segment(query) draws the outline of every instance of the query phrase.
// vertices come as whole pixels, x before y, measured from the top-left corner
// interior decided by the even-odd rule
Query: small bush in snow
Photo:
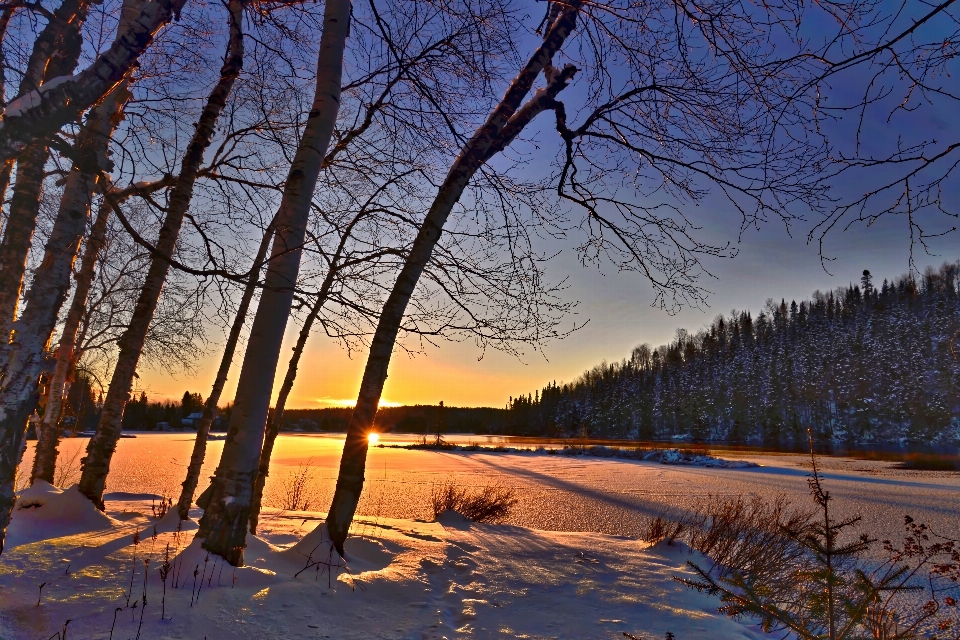
[[[479,487],[474,492],[451,483],[447,483],[438,487],[434,487],[431,504],[435,518],[445,511],[454,511],[474,522],[502,522],[518,502],[512,489],[496,485]]]
[[[313,506],[312,483],[313,472],[311,466],[312,458],[305,463],[299,466],[297,471],[288,473],[280,479],[279,485],[274,485],[270,494],[270,502],[272,506],[289,511],[307,511]]]
[[[151,498],[151,509],[154,520],[161,520],[167,513],[172,506],[172,499],[161,495],[159,503],[156,503],[154,498]]]

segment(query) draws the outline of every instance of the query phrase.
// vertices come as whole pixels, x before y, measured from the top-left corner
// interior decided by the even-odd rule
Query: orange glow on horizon
[[[328,397],[316,398],[315,402],[326,407],[351,408],[355,406],[356,399],[336,399]],[[379,407],[396,407],[403,406],[403,403],[395,402],[384,399],[380,400]]]

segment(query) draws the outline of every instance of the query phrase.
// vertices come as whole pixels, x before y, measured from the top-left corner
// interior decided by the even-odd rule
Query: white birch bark
[[[0,389],[0,551],[12,511],[16,471],[23,454],[28,416],[34,411],[38,398],[37,383],[44,364],[48,344],[69,287],[72,269],[89,214],[90,199],[95,181],[89,173],[75,168],[69,173],[64,197],[31,287],[26,296],[23,316],[14,326],[13,341],[8,344],[4,339],[3,385]],[[19,169],[14,198],[19,210],[19,219],[9,224],[4,237],[3,292],[8,308],[0,309],[4,323],[12,319],[18,302],[10,297],[19,294],[29,243],[35,224],[47,152],[42,146],[37,146],[19,160],[25,170],[22,183]],[[88,3],[66,0],[42,33],[34,47],[20,93],[41,78],[48,81],[51,75],[72,71],[78,59],[81,46],[80,30],[87,14]],[[87,154],[98,147],[101,131],[95,121],[78,139],[77,147]],[[72,20],[66,24],[59,22],[69,16]]]
[[[244,289],[231,330],[228,337],[213,386],[204,406],[185,480],[182,484],[182,490],[177,505],[178,513],[181,520],[188,519],[204,460],[209,432],[233,360],[240,335],[246,319],[253,296],[259,283],[259,278],[274,230],[274,226],[272,222],[263,237],[251,269],[250,277]]]
[[[125,35],[80,73],[46,91],[41,88],[5,106],[3,121],[0,125],[0,162],[16,156],[29,146],[53,134],[66,124],[76,119],[85,111],[96,104],[125,78],[140,56],[151,43],[156,33],[180,13],[187,0],[153,0],[145,4]]]
[[[257,473],[254,480],[249,521],[249,532],[256,535],[263,492],[276,439],[281,426],[286,403],[296,378],[299,364],[314,323],[327,300],[338,271],[341,267],[340,260],[354,224],[359,220],[359,215],[347,228],[330,263],[330,268],[318,292],[312,308],[305,319],[292,353],[284,379],[280,389],[275,407],[266,427]]]
[[[37,426],[37,443],[31,475],[31,484],[38,479],[53,483],[60,433],[58,427],[67,377],[74,365],[74,351],[78,331],[94,276],[95,267],[104,240],[111,209],[105,203],[101,208],[91,230],[80,266],[75,278],[76,285],[72,302],[60,338],[54,370],[47,388],[47,400],[41,422]],[[129,76],[109,93],[102,102],[91,110],[77,146],[81,153],[97,162],[97,168],[109,172],[109,144],[114,130],[123,117],[123,110],[129,96]],[[75,163],[69,174],[61,200],[60,215],[81,211],[85,219],[89,217],[96,177]],[[122,37],[139,14],[145,0],[124,0],[117,32],[117,39]]]
[[[198,533],[206,549],[221,556],[235,566],[242,564],[251,501],[252,487],[257,473],[272,390],[272,382],[277,367],[283,335],[290,312],[312,197],[334,127],[339,107],[343,60],[351,13],[350,0],[327,0],[319,52],[315,98],[298,149],[291,166],[276,219],[277,229],[265,284],[246,349],[226,442],[215,474]]]
[[[67,380],[75,361],[75,350],[78,330],[84,313],[93,278],[98,255],[103,244],[110,212],[110,208],[104,204],[100,209],[87,242],[76,278],[76,285],[72,302],[58,343],[56,364],[47,389],[47,400],[41,422],[37,427],[37,443],[31,475],[31,484],[38,479],[53,483],[60,436],[58,424],[62,412],[63,400],[68,390]]]
[[[8,219],[0,246],[0,337],[0,377],[5,373],[9,354],[9,337],[16,316],[22,288],[25,269],[39,211],[45,165],[50,153],[41,140],[29,148],[23,146],[23,152],[17,158],[17,176],[10,204]],[[78,61],[82,46],[81,31],[91,3],[87,0],[63,0],[34,42],[18,89],[17,98],[5,107],[4,115],[13,110],[11,106],[40,91],[44,82],[63,75],[72,73]],[[4,161],[4,170],[9,168],[13,155]]]

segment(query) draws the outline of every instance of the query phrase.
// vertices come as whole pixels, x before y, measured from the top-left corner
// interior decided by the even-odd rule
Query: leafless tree
[[[772,216],[790,221],[794,207],[820,207],[825,193],[819,173],[826,150],[815,129],[809,93],[797,93],[813,75],[800,32],[801,5],[789,3],[766,4],[762,10],[727,1],[700,3],[666,0],[655,4],[551,2],[541,27],[543,38],[482,124],[461,147],[436,195],[381,313],[347,435],[335,493],[326,524],[333,543],[341,551],[363,487],[368,431],[372,427],[394,345],[409,301],[432,254],[453,208],[484,166],[505,155],[539,114],[552,111],[560,151],[553,180],[557,196],[583,215],[578,227],[584,238],[578,248],[585,261],[611,260],[619,269],[636,270],[652,284],[662,306],[699,302],[703,293],[697,282],[702,255],[724,255],[726,248],[701,242],[684,204],[700,202],[711,189],[721,193],[749,226]],[[576,111],[559,98],[576,76],[584,86],[568,99]],[[562,57],[572,61],[559,68],[553,61]]]
[[[102,509],[102,496],[111,459],[120,435],[123,409],[129,397],[137,363],[170,266],[169,257],[173,254],[181,227],[193,196],[194,185],[206,150],[212,142],[218,119],[242,67],[243,57],[243,2],[234,0],[228,4],[230,31],[228,49],[218,82],[210,93],[202,114],[196,123],[196,130],[181,163],[181,170],[172,188],[156,248],[134,311],[124,335],[120,341],[120,350],[96,433],[89,441],[81,472],[80,491]]]
[[[392,43],[403,51],[392,50],[372,11],[354,12],[353,31],[376,45],[372,48],[362,39],[350,59],[363,64],[361,82],[347,82],[344,92],[347,104],[356,104],[354,91],[373,90],[373,94],[346,118],[356,125],[344,128],[328,157],[316,206],[320,222],[305,246],[305,257],[319,256],[318,278],[322,278],[318,292],[311,292],[309,268],[297,296],[309,310],[306,325],[316,322],[328,333],[352,348],[364,344],[379,310],[379,303],[417,230],[419,208],[425,196],[424,183],[435,179],[435,158],[445,153],[458,134],[447,123],[469,116],[470,102],[458,97],[481,94],[490,68],[498,65],[497,56],[509,55],[509,39],[499,27],[493,31],[488,25],[503,19],[498,7],[477,16],[458,4],[459,15],[447,13],[449,7],[421,12],[422,7],[394,5],[397,29]],[[497,263],[486,259],[513,243],[494,237],[492,221],[482,222],[483,205],[464,212],[461,234],[452,236],[433,266],[435,290],[426,286],[417,299],[424,312],[404,328],[419,340],[470,334],[480,343],[510,348],[520,342],[535,343],[547,339],[567,304],[550,298],[541,282],[525,282],[514,288],[508,283],[522,259],[509,255]],[[249,421],[250,429],[260,431],[249,438],[265,444],[248,472],[252,481],[259,465],[267,466],[274,435],[274,422],[265,440],[262,434],[270,389],[261,384],[269,369],[258,367],[259,388],[238,392],[238,398],[261,394],[263,415]],[[208,507],[203,519],[212,519],[215,484],[200,501]],[[247,515],[240,510],[223,517],[232,528]],[[235,491],[227,494],[240,509],[248,500]],[[286,392],[293,383],[297,356],[288,369]],[[501,183],[501,199],[515,199]],[[371,193],[369,200],[356,202],[358,193]],[[304,344],[311,326],[305,326],[299,341]],[[510,217],[505,207],[497,206],[490,209]],[[386,75],[377,60],[388,59]],[[372,83],[365,79],[374,75],[387,77]],[[242,559],[242,548],[229,549]],[[486,30],[480,43],[475,32]],[[235,535],[239,547],[244,537]],[[367,71],[373,63],[376,75]],[[382,49],[371,55],[369,48]],[[536,317],[538,303],[542,317]]]
[[[910,246],[909,268],[919,274],[913,252],[918,247],[930,255],[936,251],[931,244],[956,231],[959,212],[953,203],[960,139],[946,123],[960,102],[960,93],[950,69],[960,53],[960,27],[955,0],[938,3],[866,3],[863,9],[870,17],[854,35],[842,29],[824,36],[828,45],[815,61],[818,71],[811,84],[817,87],[819,125],[829,134],[832,164],[826,168],[826,179],[837,186],[832,205],[813,226],[807,240],[818,242],[825,268],[833,258],[825,253],[824,242],[832,232],[862,225],[869,228],[884,218],[903,218]],[[843,185],[857,185],[856,193]]]
[[[47,386],[47,396],[41,421],[37,426],[37,439],[31,482],[40,479],[52,483],[56,463],[60,432],[58,427],[62,410],[62,403],[69,389],[68,381],[73,377],[79,359],[84,352],[83,339],[77,344],[78,336],[85,336],[86,332],[80,333],[82,322],[87,318],[88,302],[101,252],[106,241],[112,207],[103,202],[92,225],[82,257],[80,267],[74,275],[75,285],[72,301],[63,325],[58,343],[54,368]],[[140,184],[111,194],[114,203],[121,203],[136,192],[143,192],[163,188],[166,179],[148,185]]]
[[[264,395],[263,375],[275,370],[284,331],[292,303],[313,193],[336,121],[340,100],[343,59],[350,22],[350,3],[346,0],[328,0],[325,6],[323,28],[317,65],[314,103],[290,169],[275,222],[275,231],[270,263],[267,269],[264,290],[253,324],[238,382],[237,398],[234,404],[229,432],[200,524],[198,535],[204,539],[203,546],[235,565],[242,563],[252,485],[259,460],[270,396],[269,390]]]
[[[51,67],[50,71],[61,71],[49,77],[62,79],[54,84],[21,92],[17,99],[6,105],[0,130],[0,163],[16,157],[33,144],[41,144],[59,131],[62,127],[75,120],[85,111],[96,104],[120,82],[137,62],[142,53],[150,46],[157,32],[180,14],[187,0],[153,0],[145,5],[139,17],[131,23],[131,27],[126,36],[115,43],[80,73],[68,76],[76,62],[60,69]],[[88,8],[89,3],[78,0],[66,0],[61,8],[63,14],[50,22],[56,26],[73,24],[77,15]],[[47,41],[55,42],[58,38],[52,37]]]
[[[205,458],[207,439],[234,356],[247,316],[248,311],[260,280],[260,275],[274,232],[272,223],[264,234],[254,259],[249,279],[245,287],[221,357],[221,361],[210,393],[205,402],[186,475],[177,505],[180,520],[187,520],[199,479],[202,466]]]
[[[13,337],[9,347],[11,355],[8,363],[0,401],[8,415],[20,415],[31,410],[25,406],[35,404],[36,381],[41,371],[46,350],[69,286],[72,267],[89,216],[99,171],[91,171],[86,165],[98,167],[108,164],[107,154],[112,131],[122,116],[123,107],[129,94],[124,81],[96,108],[91,110],[86,123],[77,136],[76,149],[78,159],[67,175],[59,207],[41,263],[35,272],[32,284],[27,293],[23,318],[13,324]],[[118,25],[117,38],[122,38],[131,19],[139,13],[139,1],[128,0]]]
[[[43,141],[38,141],[18,155],[16,177],[8,217],[0,247],[0,335],[9,336],[20,298],[27,259],[37,221],[44,179],[44,171],[49,155],[49,149]],[[0,128],[13,126],[8,116],[16,111],[18,103],[29,102],[44,83],[71,73],[79,61],[82,43],[81,31],[89,11],[90,3],[86,0],[65,0],[50,16],[45,26],[35,39],[30,55],[26,62],[16,99],[6,106]],[[7,339],[0,342],[0,370],[5,370],[8,354]],[[12,154],[2,159],[5,163],[13,158]]]

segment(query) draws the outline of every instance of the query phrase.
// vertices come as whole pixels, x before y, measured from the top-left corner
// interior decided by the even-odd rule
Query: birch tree
[[[24,149],[17,159],[17,171],[8,217],[0,247],[0,335],[5,337],[0,343],[0,371],[4,370],[9,352],[7,344],[20,299],[27,260],[38,216],[45,169],[50,153],[44,141],[39,140],[34,144]],[[28,102],[45,83],[72,72],[79,60],[82,42],[81,31],[91,3],[85,0],[64,0],[48,21],[35,40],[21,80],[17,98],[6,107],[0,129],[11,124],[7,119],[19,109],[16,105]],[[10,156],[3,160],[5,164],[14,157]]]
[[[383,310],[371,347],[358,398],[348,429],[335,493],[326,524],[328,532],[339,553],[343,556],[343,545],[360,497],[367,448],[366,435],[373,423],[387,373],[387,369],[406,306],[438,240],[444,223],[470,180],[483,163],[512,140],[532,118],[545,108],[547,100],[553,100],[569,83],[576,71],[572,65],[552,75],[551,82],[527,105],[520,105],[536,79],[553,58],[575,26],[580,4],[575,2],[562,9],[549,26],[543,42],[508,89],[504,98],[482,126],[461,150],[424,222]],[[503,135],[503,129],[510,124],[514,125]]]
[[[272,223],[263,236],[255,256],[248,281],[244,288],[223,352],[216,376],[210,394],[205,401],[186,475],[177,504],[178,515],[181,520],[187,520],[197,486],[199,482],[201,469],[205,458],[207,439],[224,388],[250,305],[260,280],[260,275],[274,231],[274,227]]]
[[[243,60],[243,2],[234,0],[228,4],[230,32],[227,54],[217,83],[210,93],[182,162],[180,172],[172,189],[156,247],[130,323],[120,342],[120,349],[95,435],[90,439],[82,464],[79,490],[100,508],[103,508],[102,496],[111,459],[120,436],[123,409],[129,397],[137,364],[170,267],[170,262],[184,218],[190,205],[194,187],[205,151],[211,143],[219,116],[225,105],[234,83],[241,72]]]
[[[72,267],[89,216],[94,192],[100,172],[108,169],[108,150],[113,129],[122,117],[123,108],[129,95],[127,79],[115,88],[101,105],[91,111],[75,145],[75,161],[67,177],[59,208],[43,258],[26,298],[28,307],[21,321],[15,323],[4,388],[0,396],[0,410],[12,415],[33,412],[27,405],[36,404],[33,398],[44,355],[68,289]],[[128,0],[122,8],[117,31],[117,40],[123,36],[132,20],[139,14],[140,0]]]
[[[99,257],[105,242],[112,209],[111,205],[102,203],[85,244],[80,266],[74,277],[75,285],[70,307],[61,330],[56,353],[56,361],[47,386],[47,396],[41,421],[37,426],[37,443],[31,475],[31,482],[38,479],[53,483],[60,435],[59,423],[64,399],[69,389],[68,381],[75,371],[81,352],[76,348],[85,341],[80,331],[87,309],[88,300],[93,284]],[[139,184],[123,189],[112,189],[110,195],[114,207],[132,195],[163,188],[172,180],[162,179],[151,184]]]
[[[725,255],[728,249],[698,240],[681,204],[701,201],[713,186],[742,217],[744,225],[758,224],[768,218],[791,220],[791,206],[820,206],[824,190],[817,173],[826,153],[813,125],[814,93],[802,90],[811,74],[799,29],[800,6],[785,2],[758,12],[728,1],[695,4],[667,1],[641,5],[625,3],[550,3],[542,25],[543,40],[507,87],[501,101],[459,151],[436,195],[380,315],[344,446],[334,497],[324,528],[340,554],[363,487],[368,433],[372,428],[403,316],[452,210],[480,169],[508,148],[541,112],[552,112],[559,149],[553,178],[557,197],[584,216],[578,227],[587,237],[577,246],[584,262],[612,261],[618,268],[640,272],[654,288],[661,306],[699,302],[704,294],[697,283],[702,255]],[[574,98],[579,125],[573,126],[561,93],[576,77],[588,85]],[[559,55],[580,61],[558,68],[552,61]],[[824,10],[846,15],[836,4]],[[636,193],[621,186],[635,185]]]
[[[180,14],[187,0],[152,0],[143,6],[141,13],[131,24],[125,36],[114,44],[79,74],[64,77],[72,72],[72,67],[54,77],[61,78],[57,83],[24,92],[15,100],[6,105],[0,125],[0,163],[17,156],[30,146],[54,135],[65,125],[75,120],[88,109],[96,104],[125,78],[140,56],[151,44],[157,32]],[[65,4],[79,4],[78,0],[66,0]]]
[[[204,547],[235,565],[242,564],[253,480],[257,470],[270,398],[269,384],[265,384],[263,374],[275,371],[284,330],[291,308],[311,202],[319,173],[334,129],[339,108],[344,51],[350,23],[350,0],[328,0],[324,9],[324,19],[318,59],[314,102],[296,154],[292,162],[277,215],[275,237],[265,281],[265,287],[253,324],[238,382],[238,388],[227,437],[198,533]]]

